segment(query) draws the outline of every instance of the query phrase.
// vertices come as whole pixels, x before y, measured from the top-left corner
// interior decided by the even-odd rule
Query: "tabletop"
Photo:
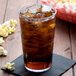
[[[21,34],[20,29],[19,18],[18,11],[21,6],[25,5],[26,7],[30,5],[35,4],[39,1],[37,0],[0,0],[0,24],[1,24],[10,19],[14,19],[18,21],[18,23],[16,27],[16,31],[15,33],[10,35],[6,38],[5,39],[5,44],[4,42],[3,47],[8,51],[8,55],[5,57],[0,57],[0,69],[6,62],[10,62],[22,54],[22,49]],[[55,37],[54,40],[54,51],[53,49],[54,53],[55,53],[68,58],[71,59],[76,60],[76,45],[75,47],[76,43],[76,24],[71,24],[73,23],[66,22],[57,18],[56,21]],[[68,71],[61,76],[76,76],[76,66],[75,66]],[[0,71],[0,76],[15,76],[4,72],[1,70]]]

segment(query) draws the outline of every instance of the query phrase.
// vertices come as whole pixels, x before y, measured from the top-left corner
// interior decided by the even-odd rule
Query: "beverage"
[[[52,63],[52,59],[53,47],[54,36],[55,28],[55,19],[56,21],[55,15],[53,18],[49,18],[56,13],[54,12],[56,11],[52,11],[54,10],[49,8],[46,12],[44,9],[44,7],[47,8],[44,6],[40,6],[40,7],[36,5],[28,8],[24,11],[22,10],[20,13],[20,18],[19,16],[20,20],[21,30],[23,50],[24,58],[24,64],[26,68],[27,69],[31,71],[38,72],[38,71],[40,72],[45,71],[49,69]],[[49,7],[51,6],[46,6]],[[51,11],[48,11],[49,10]]]

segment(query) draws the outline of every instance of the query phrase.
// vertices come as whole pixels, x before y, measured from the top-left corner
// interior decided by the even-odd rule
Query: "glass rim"
[[[51,16],[43,18],[31,18],[22,16],[20,13],[23,9],[25,7],[25,9],[27,9],[31,7],[38,5],[36,4],[26,7],[24,6],[19,9],[18,12],[19,16],[20,16],[25,19],[29,20],[33,20],[38,19],[36,20],[47,19],[48,18],[53,19],[55,16],[57,12],[56,8],[52,6],[50,5],[45,4],[43,5],[51,6],[51,8],[55,10],[55,11]]]

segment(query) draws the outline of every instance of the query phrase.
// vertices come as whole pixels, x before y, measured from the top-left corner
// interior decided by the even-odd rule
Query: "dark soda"
[[[20,20],[21,29],[22,41],[23,48],[24,60],[24,65],[29,68],[32,69],[38,70],[45,69],[51,66],[52,62],[53,45],[54,39],[55,26],[55,22],[56,18],[55,17],[52,19],[49,18],[49,16],[52,16],[55,11],[51,10],[49,12],[47,11],[43,12],[42,10],[43,8],[42,6],[38,8],[37,7],[34,13],[30,12],[30,9],[29,9],[24,12],[20,12],[20,18],[19,16]]]

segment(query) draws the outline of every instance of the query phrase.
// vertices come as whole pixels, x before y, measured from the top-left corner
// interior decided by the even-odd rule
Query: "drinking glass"
[[[25,68],[30,71],[35,72],[43,72],[48,70],[52,64],[52,57],[53,51],[54,35],[55,30],[56,18],[56,9],[53,7],[49,5],[39,5],[35,4],[37,5],[33,5],[29,7],[24,7],[19,10],[19,15],[21,30],[22,44],[23,48],[24,64]]]

